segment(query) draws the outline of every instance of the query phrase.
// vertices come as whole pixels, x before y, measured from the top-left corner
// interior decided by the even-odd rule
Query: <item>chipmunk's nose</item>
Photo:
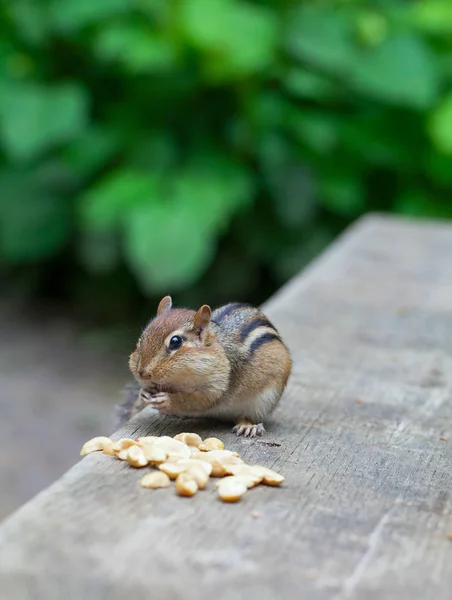
[[[144,369],[139,369],[138,374],[141,379],[151,379],[151,375],[150,372]]]

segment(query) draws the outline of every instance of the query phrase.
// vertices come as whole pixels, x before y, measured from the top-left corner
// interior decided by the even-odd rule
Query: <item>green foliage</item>
[[[5,82],[0,89],[1,102],[0,107],[0,123],[3,145],[7,154],[14,160],[20,161],[24,159],[36,158],[43,154],[46,150],[72,139],[86,124],[86,100],[84,90],[78,86],[67,84],[46,87],[34,82]]]
[[[212,258],[216,237],[225,230],[234,214],[249,203],[252,192],[251,180],[244,169],[232,163],[223,162],[221,157],[208,157],[200,164],[190,164],[179,170],[156,175],[134,170],[117,171],[88,192],[81,202],[81,226],[95,236],[118,232],[124,236],[124,252],[127,263],[146,291],[161,291],[170,288],[176,290],[183,288],[201,275]],[[85,253],[89,266],[90,255]]]
[[[8,0],[0,9],[0,258],[5,274],[36,272],[64,271],[70,297],[104,298],[108,288],[127,304],[137,289],[154,300],[159,294],[177,292],[179,301],[224,301],[235,297],[259,301],[323,249],[346,224],[368,210],[394,211],[405,215],[452,218],[452,12],[450,0],[387,1],[383,2],[274,0]]]
[[[411,34],[400,34],[389,37],[373,48],[357,63],[352,75],[353,83],[357,90],[386,102],[416,108],[428,108],[435,101],[438,91],[438,67],[426,43],[421,39]]]
[[[272,67],[274,60],[279,31],[279,14],[264,7],[238,0],[181,0],[180,11],[177,16],[183,38],[200,52],[204,72],[207,79],[237,80]]]
[[[286,46],[289,53],[314,69],[321,69],[334,76],[345,76],[351,73],[357,61],[357,47],[354,40],[353,22],[344,11],[337,11],[325,4],[321,6],[309,2],[295,10],[287,21]]]
[[[65,243],[70,233],[69,207],[56,195],[44,187],[37,173],[20,172],[9,169],[5,169],[0,172],[0,253],[4,260],[13,263],[25,263],[46,258],[60,251]]]
[[[439,105],[437,107],[431,114],[429,125],[429,131],[433,143],[440,151],[446,155],[452,155],[452,94],[443,98]]]

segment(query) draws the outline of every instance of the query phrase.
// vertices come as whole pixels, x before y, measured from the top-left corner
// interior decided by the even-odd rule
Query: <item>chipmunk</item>
[[[262,435],[265,430],[262,421],[276,408],[291,373],[292,362],[289,352],[275,328],[261,311],[247,304],[231,303],[216,309],[213,314],[209,306],[203,305],[197,311],[172,307],[172,298],[166,295],[159,303],[157,314],[145,328],[129,360],[129,368],[141,388],[122,405],[120,417],[122,424],[149,404],[161,413],[183,417],[210,417],[235,421],[233,430],[236,434],[252,437]]]

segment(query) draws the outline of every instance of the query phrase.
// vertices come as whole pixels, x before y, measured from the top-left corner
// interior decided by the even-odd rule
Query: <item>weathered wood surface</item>
[[[452,595],[452,543],[446,535],[452,531],[452,227],[440,224],[418,224],[377,217],[362,220],[307,271],[287,285],[265,307],[293,351],[294,369],[292,380],[265,438],[253,441],[236,439],[226,427],[192,421],[183,423],[142,415],[115,436],[175,433],[184,430],[216,435],[241,452],[246,460],[272,466],[287,476],[284,488],[254,488],[238,505],[226,505],[217,500],[213,487],[191,499],[178,498],[172,490],[142,490],[136,485],[142,473],[105,455],[90,455],[0,526],[0,597],[11,600],[85,600],[137,598],[197,600],[202,597],[229,600],[244,598],[275,599],[450,599]]]

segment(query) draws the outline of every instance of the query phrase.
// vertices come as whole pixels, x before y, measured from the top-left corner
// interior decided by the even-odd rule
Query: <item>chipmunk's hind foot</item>
[[[233,427],[232,431],[238,436],[251,437],[260,437],[265,433],[265,429],[263,423],[254,424],[248,420],[241,420]]]

